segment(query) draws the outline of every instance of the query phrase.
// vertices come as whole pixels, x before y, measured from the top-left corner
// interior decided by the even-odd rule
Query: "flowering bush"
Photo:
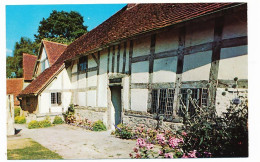
[[[115,135],[119,137],[119,138],[126,139],[131,139],[133,135],[132,130],[131,128],[127,126],[122,124],[117,124],[119,125],[115,126],[116,130],[115,131]]]

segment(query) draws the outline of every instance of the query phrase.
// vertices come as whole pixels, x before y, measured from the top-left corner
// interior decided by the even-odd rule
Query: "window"
[[[164,115],[165,118],[168,119],[172,117],[173,111],[174,92],[174,89],[156,89],[152,90],[152,107],[151,111],[153,114]]]
[[[207,106],[208,94],[208,93],[207,89],[203,88],[182,88],[180,92],[182,96],[180,103],[180,104],[184,104],[185,106],[189,105],[188,107],[188,111],[190,114],[191,115],[195,114],[195,108],[191,102],[189,101],[188,100],[187,90],[190,89],[192,92],[191,97],[194,101],[194,98],[198,106]],[[179,113],[180,116],[184,116],[183,111],[180,110]]]
[[[51,104],[56,104],[60,105],[62,103],[61,100],[61,92],[56,92],[58,93],[51,93]]]
[[[79,57],[78,71],[81,72],[86,70],[87,68],[87,56],[85,56],[80,58]]]

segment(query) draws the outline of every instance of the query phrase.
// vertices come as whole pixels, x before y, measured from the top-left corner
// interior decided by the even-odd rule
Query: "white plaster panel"
[[[88,68],[95,67],[97,66],[97,64],[93,58],[92,55],[89,55],[88,58]],[[95,55],[97,59],[97,55],[95,53]]]
[[[150,46],[151,36],[147,36],[149,37],[146,37],[134,40],[133,43],[133,57],[139,56],[146,55],[150,53]]]
[[[174,82],[176,81],[176,77],[177,61],[177,57],[172,57],[168,58],[158,59],[154,60],[153,79],[153,83],[166,82]]]
[[[79,106],[86,106],[87,105],[86,100],[86,92],[78,92],[78,102],[77,102]]]
[[[118,46],[116,44],[115,48],[115,52],[114,61],[114,73],[117,73],[117,58],[118,50]]]
[[[40,61],[42,61],[47,58],[47,54],[45,48],[43,48],[41,55]]]
[[[77,80],[77,75],[72,75],[72,89],[76,89],[77,87],[77,83],[78,85]]]
[[[95,86],[97,86],[97,72],[95,71],[91,71],[93,72],[88,72],[88,76],[87,80],[88,84],[88,87]]]
[[[212,52],[210,51],[206,51],[208,52],[202,52],[194,54],[189,55],[185,55],[184,58],[183,72],[182,77],[182,81],[190,81],[205,80],[209,80],[209,75],[211,64],[211,60]]]
[[[220,60],[219,65],[218,79],[223,79],[232,80],[236,77],[238,77],[240,79],[248,79],[248,63],[247,46],[239,46],[241,47],[237,47],[227,48],[221,49],[221,56]]]
[[[87,92],[87,106],[90,106],[95,107],[96,105],[96,90],[90,90],[88,91]]]
[[[129,77],[127,76],[128,77],[124,77],[122,81],[123,85],[122,94],[123,107],[125,110],[129,110]]]
[[[107,107],[107,83],[108,85],[107,81],[107,77],[106,73],[99,75],[99,79],[98,92],[98,106],[103,107]]]
[[[109,61],[109,73],[112,73],[112,61],[113,51],[111,46],[110,50]]]
[[[99,70],[100,74],[102,74],[107,72],[107,59],[108,55],[107,54],[107,50],[103,51],[101,51],[100,56],[100,72]]]
[[[40,103],[40,108],[39,113],[49,113],[49,108],[51,107],[50,94],[51,93],[48,93],[42,92],[40,96],[40,101],[39,105]]]
[[[208,21],[197,24],[189,25],[188,25],[186,29],[185,46],[186,47],[197,45],[209,42],[213,42],[214,38],[214,21]]]
[[[62,72],[63,78],[63,89],[71,89],[72,86],[70,78],[71,74],[71,71],[69,67],[67,70],[65,68]]]
[[[133,63],[132,66],[132,73],[131,82],[134,83],[148,83],[149,79],[149,63],[148,61],[144,61],[144,62]]]
[[[64,112],[66,112],[71,102],[72,93],[70,92],[62,92],[62,107],[64,108]]]
[[[62,73],[63,72],[59,73],[56,77],[46,89],[53,90],[51,89],[56,89],[54,90],[58,89],[62,89]]]
[[[79,76],[79,80],[77,81],[78,83],[78,88],[86,88],[86,74],[80,74]]]
[[[157,34],[156,37],[156,42],[155,51],[156,53],[165,51],[178,49],[178,31],[175,29],[171,29],[171,30]]]
[[[235,14],[237,15],[229,15],[225,17],[225,21],[223,31],[222,38],[225,39],[239,37],[243,36],[247,36],[247,22],[246,20],[242,20],[239,14]]]
[[[123,58],[124,48],[124,44],[120,44],[120,48],[121,46],[120,50],[120,54],[119,67],[119,73],[123,72],[122,71],[123,65]]]
[[[78,72],[77,71],[77,63],[75,62],[72,67],[72,73]]]
[[[147,105],[148,95],[148,90],[146,89],[131,89],[131,110],[138,111],[145,111],[146,113],[147,109]]]

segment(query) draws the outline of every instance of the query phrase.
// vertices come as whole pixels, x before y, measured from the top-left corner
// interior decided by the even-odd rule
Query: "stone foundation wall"
[[[103,107],[89,107],[77,106],[79,107],[75,107],[75,115],[77,119],[87,119],[93,122],[98,121],[96,120],[100,120],[107,126],[108,126],[107,113],[107,108]]]
[[[168,122],[162,121],[164,122],[158,122],[160,121],[156,120],[149,116],[138,115],[134,114],[128,114],[123,116],[123,124],[127,125],[133,128],[135,128],[141,126],[146,127],[144,128],[149,128],[156,129],[158,125],[159,128],[166,129],[177,130],[181,129],[183,124],[181,123]]]

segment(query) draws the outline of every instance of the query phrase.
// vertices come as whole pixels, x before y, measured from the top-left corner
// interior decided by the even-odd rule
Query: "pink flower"
[[[163,134],[158,134],[157,137],[158,143],[161,144],[165,144],[165,138]]]
[[[158,152],[159,155],[162,155],[163,153],[160,149]]]
[[[133,148],[134,152],[138,153],[136,152],[138,152],[138,148],[135,147]]]
[[[183,136],[187,136],[187,133],[183,131],[182,134]]]
[[[196,155],[197,150],[193,150],[192,152],[191,150],[189,154],[188,152],[188,156],[191,158],[197,158]]]
[[[144,139],[142,138],[138,138],[136,144],[137,146],[141,147],[145,147],[146,145],[146,143]]]
[[[141,155],[138,153],[137,153],[135,158],[141,158]]]
[[[173,154],[171,153],[165,153],[164,157],[167,158],[173,158]]]
[[[190,158],[184,153],[182,157],[183,158]]]
[[[183,139],[181,137],[180,139],[178,138],[173,137],[169,139],[169,147],[170,145],[173,149],[174,148],[178,147],[179,143],[183,143]]]
[[[146,144],[146,147],[148,150],[153,149],[154,145],[152,144]]]

